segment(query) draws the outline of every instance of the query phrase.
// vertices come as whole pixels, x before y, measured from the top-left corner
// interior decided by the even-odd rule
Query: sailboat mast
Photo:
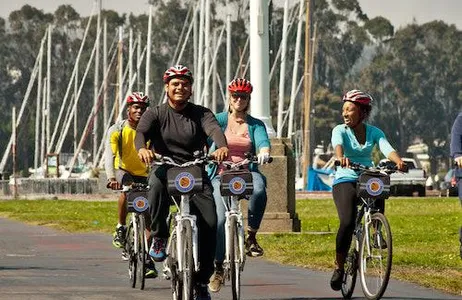
[[[304,78],[304,126],[303,153],[303,187],[306,188],[308,181],[307,175],[308,168],[311,164],[311,148],[310,143],[311,145],[310,121],[311,103],[310,82],[312,78],[309,68],[311,55],[311,8],[312,0],[306,0],[306,12],[305,35],[305,60],[304,67],[305,71]]]

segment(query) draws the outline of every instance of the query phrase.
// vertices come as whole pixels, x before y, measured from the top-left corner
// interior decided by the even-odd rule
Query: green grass
[[[459,256],[458,229],[462,225],[461,210],[458,198],[393,198],[387,200],[386,214],[390,222],[393,234],[393,262],[392,277],[449,292],[455,294],[462,295],[462,261]],[[266,258],[280,263],[322,270],[330,270],[334,267],[335,233],[338,227],[338,218],[332,199],[316,199],[314,200],[297,200],[297,212],[302,222],[302,232],[298,234],[261,234],[259,240],[264,249]],[[109,202],[50,200],[9,200],[0,202],[0,215],[38,225],[44,225],[71,232],[99,232],[112,233],[116,221],[117,205],[115,201]]]
[[[398,279],[414,282],[424,286],[430,287],[456,294],[462,295],[462,261],[459,255],[459,228],[462,224],[461,209],[458,198],[394,198],[387,200],[386,215],[391,225],[393,240],[393,262],[392,277]],[[335,240],[335,234],[339,224],[334,203],[332,199],[297,200],[297,212],[302,222],[302,234],[288,234],[260,235],[260,243],[266,252],[266,257],[272,260],[287,264],[324,270],[331,270],[334,266]],[[312,233],[327,232],[334,232],[331,234],[308,234]]]
[[[112,232],[117,221],[117,202],[76,201],[58,200],[7,200],[0,202],[0,215],[10,218],[38,225],[44,225],[70,232]]]

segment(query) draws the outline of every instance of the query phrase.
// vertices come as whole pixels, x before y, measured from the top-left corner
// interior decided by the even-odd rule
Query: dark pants
[[[191,214],[196,215],[197,219],[199,250],[199,256],[200,270],[195,280],[200,283],[208,283],[210,277],[214,271],[214,262],[216,242],[216,228],[217,220],[215,203],[213,198],[211,182],[205,175],[203,179],[204,185],[204,189],[202,194],[196,194],[192,196],[190,203]],[[167,167],[163,166],[159,166],[152,169],[149,178],[149,182],[150,190],[148,194],[148,198],[150,206],[151,224],[152,233],[154,237],[169,238],[169,230],[166,220],[169,212],[170,198],[167,192],[167,180],[166,175]]]
[[[115,171],[116,179],[121,185],[129,185],[132,183],[147,183],[147,178],[143,176],[139,176],[133,175],[126,171],[121,169],[118,169]]]
[[[360,200],[357,196],[356,187],[356,182],[346,182],[342,183],[339,183],[333,186],[333,196],[337,211],[340,223],[336,239],[336,252],[343,255],[346,255],[350,246],[352,240],[352,236],[354,231],[357,212],[357,206]],[[383,214],[384,212],[384,200],[377,200],[376,205]]]

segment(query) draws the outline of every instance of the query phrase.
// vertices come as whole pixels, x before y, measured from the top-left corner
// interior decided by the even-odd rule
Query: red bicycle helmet
[[[192,85],[193,81],[193,76],[191,71],[186,67],[182,65],[175,65],[166,70],[163,76],[163,83],[167,83],[173,78],[183,77],[189,79]]]
[[[349,90],[343,97],[343,101],[349,101],[363,105],[371,106],[373,101],[373,99],[370,95],[359,90]]]
[[[229,83],[228,87],[228,91],[232,93],[237,93],[241,92],[242,93],[251,94],[253,90],[253,87],[251,83],[247,80],[243,78],[236,78]]]
[[[127,104],[142,103],[148,105],[149,101],[149,100],[148,96],[141,92],[133,92],[132,94],[128,95],[128,97],[126,99]]]

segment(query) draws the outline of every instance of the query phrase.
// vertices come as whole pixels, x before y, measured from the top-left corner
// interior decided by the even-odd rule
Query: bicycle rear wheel
[[[193,293],[193,273],[194,269],[193,252],[193,246],[192,229],[190,221],[185,221],[183,224],[182,238],[183,242],[183,250],[184,248],[183,255],[184,255],[183,260],[183,271],[182,275],[183,281],[182,279],[183,287],[183,299],[186,300],[192,299]]]
[[[139,278],[140,284],[140,289],[143,290],[145,286],[146,263],[146,255],[145,232],[145,221],[144,217],[141,213],[138,217],[138,254],[137,252],[138,260],[138,272],[137,277]]]
[[[353,239],[350,246],[346,260],[345,267],[345,271],[343,280],[341,288],[342,296],[343,294],[344,299],[350,299],[353,293],[355,288],[357,275],[358,265],[358,254],[357,247],[358,241],[356,235],[353,235]]]
[[[135,246],[134,233],[135,229],[133,225],[133,221],[132,223],[131,220],[127,228],[126,241],[126,250],[128,257],[129,255],[128,264],[128,269],[130,286],[134,289],[136,285],[137,263],[137,256],[135,252]]]
[[[364,229],[359,255],[360,259],[359,267],[361,284],[365,297],[369,299],[379,299],[383,296],[388,284],[391,271],[392,261],[392,236],[389,224],[385,216],[380,213],[376,213],[371,216],[371,221],[368,225],[367,236]]]
[[[231,258],[230,265],[230,272],[232,292],[232,300],[239,300],[240,298],[241,276],[240,278],[241,273],[240,262],[240,250],[238,225],[236,217],[231,217],[229,226],[230,226],[229,230],[230,236],[229,235],[230,257]]]

